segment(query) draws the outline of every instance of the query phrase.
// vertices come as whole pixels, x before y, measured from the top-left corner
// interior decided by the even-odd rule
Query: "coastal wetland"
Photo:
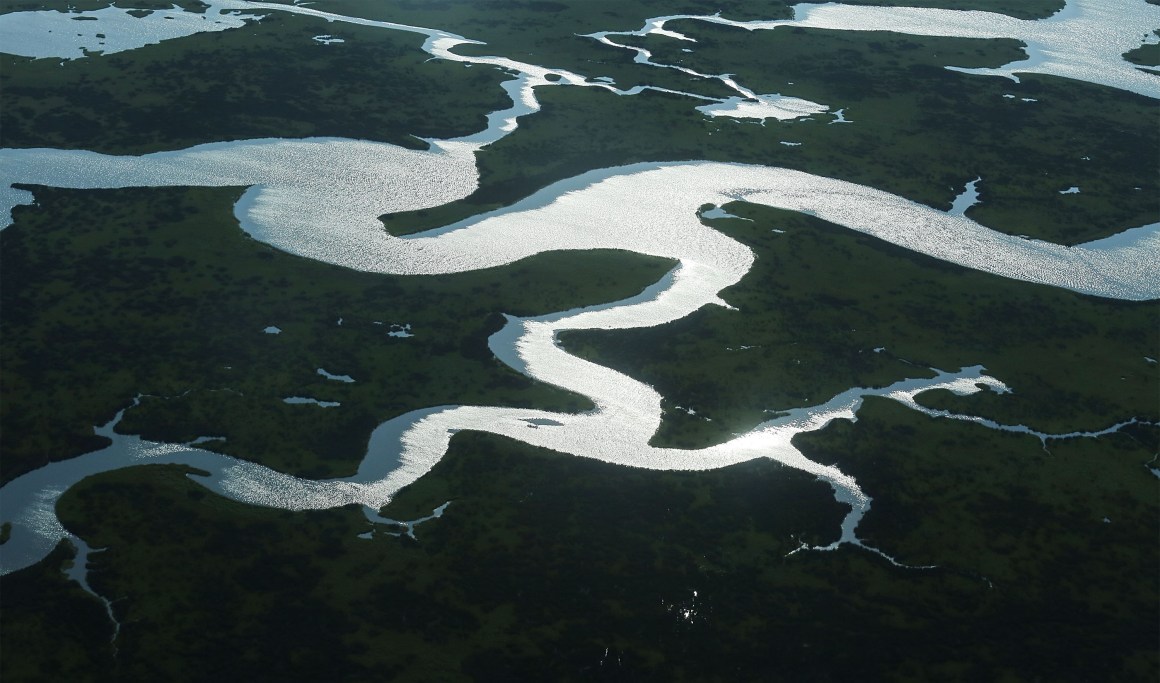
[[[853,475],[874,502],[858,534],[904,567],[862,547],[792,551],[835,541],[844,512],[825,483],[767,460],[706,472],[652,472],[579,459],[482,433],[457,433],[447,456],[382,511],[394,519],[418,519],[450,500],[443,516],[414,527],[414,538],[368,522],[357,507],[295,513],[243,505],[209,493],[179,467],[140,467],[98,475],[66,492],[57,507],[64,526],[90,544],[89,581],[115,613],[63,574],[75,552],[66,542],[43,562],[0,579],[0,676],[5,680],[678,680],[845,679],[874,670],[890,680],[1152,680],[1159,669],[1157,455],[1160,450],[1160,305],[1101,299],[954,267],[801,214],[732,202],[729,217],[701,219],[753,249],[755,268],[721,296],[737,310],[712,307],[658,328],[563,334],[564,349],[653,385],[666,399],[656,444],[695,447],[721,442],[787,409],[819,403],[839,392],[981,363],[1013,393],[923,394],[921,403],[1051,433],[1102,429],[1134,417],[1138,423],[1099,438],[1046,439],[923,415],[887,400],[867,399],[855,422],[839,421],[794,441],[809,457]],[[412,409],[445,404],[510,405],[574,412],[591,409],[587,399],[531,380],[495,360],[486,343],[508,315],[534,315],[633,296],[674,264],[622,252],[547,253],[501,268],[436,278],[367,275],[285,254],[246,237],[230,211],[243,188],[76,190],[30,187],[36,198],[0,236],[1,481],[104,445],[91,430],[134,401],[117,430],[171,443],[221,436],[200,446],[310,478],[347,476],[358,466],[373,426]],[[977,176],[981,202],[966,215],[994,229],[1071,245],[1158,220],[1160,202],[1155,101],[1108,88],[1041,75],[1015,82],[946,71],[942,66],[997,66],[1021,57],[1017,43],[798,29],[754,32],[681,20],[668,26],[698,39],[693,54],[668,37],[618,38],[705,73],[730,72],[749,87],[843,107],[848,125],[828,113],[785,123],[706,118],[691,97],[654,91],[628,97],[593,88],[539,88],[542,110],[477,155],[482,183],[472,196],[436,209],[384,217],[386,229],[402,235],[508,205],[549,183],[594,169],[643,161],[710,160],[783,166],[867,184],[943,210]],[[0,56],[0,143],[136,154],[234,138],[342,136],[411,145],[479,131],[488,112],[504,107],[503,71],[427,60],[417,36],[275,13],[243,28],[67,62]],[[789,17],[784,3],[610,2],[349,2],[325,3],[332,11],[440,28],[488,43],[460,48],[638,84],[726,97],[719,83],[633,63],[630,54],[581,36],[594,30],[637,30],[652,15],[715,12],[737,19]],[[1046,17],[1063,2],[917,0],[906,3]],[[334,408],[284,403],[291,395],[341,403]],[[5,1],[3,11],[53,6]],[[343,45],[312,42],[321,33],[345,38]],[[1129,58],[1156,64],[1147,47]]]

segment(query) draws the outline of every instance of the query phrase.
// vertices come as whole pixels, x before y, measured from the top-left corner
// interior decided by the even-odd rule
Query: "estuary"
[[[1107,297],[1135,300],[1160,299],[1160,222],[1089,244],[1069,247],[995,233],[952,210],[947,214],[867,187],[783,169],[699,163],[598,170],[547,188],[508,209],[411,237],[397,239],[382,230],[378,215],[439,206],[468,195],[478,183],[473,153],[514,128],[517,118],[538,110],[533,88],[549,85],[549,69],[487,57],[471,61],[518,70],[512,109],[492,114],[490,129],[460,141],[432,141],[432,151],[415,151],[379,143],[333,139],[242,141],[132,158],[63,150],[0,150],[0,179],[7,189],[5,213],[31,196],[14,183],[72,188],[172,186],[251,186],[235,209],[242,228],[256,238],[288,252],[357,270],[396,274],[439,274],[494,267],[550,250],[621,249],[679,261],[668,277],[633,299],[587,310],[569,311],[528,320],[513,319],[489,343],[497,358],[534,378],[591,397],[598,410],[575,415],[460,406],[399,417],[379,428],[400,437],[399,444],[372,439],[382,450],[368,453],[357,476],[339,481],[304,481],[208,452],[117,437],[116,445],[58,469],[88,474],[147,461],[182,463],[215,473],[207,485],[240,501],[291,509],[339,507],[356,501],[374,511],[428,470],[445,452],[451,435],[463,429],[490,431],[563,452],[630,466],[663,469],[709,469],[767,456],[821,477],[833,485],[839,500],[853,506],[841,539],[853,543],[856,523],[869,502],[851,478],[807,460],[789,444],[796,433],[821,428],[837,416],[850,418],[861,394],[889,395],[899,388],[855,389],[791,419],[779,420],[714,448],[689,452],[647,446],[661,419],[660,396],[648,386],[565,353],[555,343],[560,330],[647,327],[679,319],[706,305],[729,305],[717,293],[742,279],[753,261],[751,251],[699,222],[697,207],[742,201],[804,212],[930,256],[994,274]],[[52,498],[80,477],[63,474],[64,482],[42,470],[5,486],[3,519],[14,524],[14,537],[4,549],[4,574],[41,559],[65,534],[50,517]],[[865,29],[868,18],[891,22],[897,11],[828,6],[799,8],[805,24]],[[901,12],[914,20],[894,30],[921,32],[935,26],[952,35],[974,35],[984,17],[942,10]],[[977,390],[970,380],[1005,389],[976,370],[912,385],[912,391],[954,387],[959,392]],[[1078,3],[1055,19],[1063,23],[1079,16],[1112,27],[1132,13],[1097,12],[1090,4]],[[431,54],[446,59],[463,39],[436,31],[371,22],[384,28],[427,32]],[[225,9],[287,9],[340,21],[351,20],[302,8],[258,3],[226,3]],[[1131,87],[1098,73],[1107,60],[1093,61],[1082,75]],[[528,431],[528,419],[551,419],[553,427]],[[747,28],[769,29],[795,22],[746,24]],[[663,18],[646,24],[646,33],[663,31]],[[563,83],[583,83],[571,73]],[[966,16],[966,23],[938,21]]]
[[[379,513],[403,490],[433,471],[460,432],[490,433],[556,452],[632,469],[705,472],[765,458],[824,482],[845,511],[835,541],[794,550],[866,549],[905,569],[890,549],[862,539],[858,527],[874,501],[852,473],[809,457],[794,438],[824,430],[837,420],[853,421],[870,396],[941,421],[1035,436],[1043,443],[1102,437],[1148,421],[1148,416],[1125,416],[1097,428],[1051,431],[998,421],[960,409],[931,408],[922,395],[1003,401],[1013,388],[979,364],[937,368],[916,364],[915,373],[873,386],[855,386],[803,407],[766,406],[773,417],[716,445],[690,449],[656,445],[667,398],[650,384],[572,353],[559,339],[565,332],[639,330],[667,325],[709,309],[736,311],[729,294],[754,268],[755,250],[716,228],[716,221],[738,220],[723,207],[742,205],[799,213],[937,261],[1019,282],[1127,303],[1160,300],[1160,224],[1098,227],[1103,237],[1070,246],[1000,232],[972,218],[972,206],[985,201],[986,179],[977,175],[946,211],[867,185],[779,166],[697,160],[639,163],[591,170],[557,181],[501,208],[402,237],[384,230],[383,215],[425,211],[462,201],[481,187],[478,157],[538,114],[540,88],[595,88],[628,98],[653,94],[683,98],[707,117],[803,126],[824,119],[858,126],[836,106],[759,90],[728,74],[712,74],[664,61],[626,39],[662,38],[698,46],[696,39],[665,26],[690,21],[751,31],[810,29],[893,32],[917,36],[1014,39],[1024,42],[1027,59],[995,68],[943,67],[979,78],[1061,77],[1160,99],[1160,78],[1123,60],[1124,52],[1153,43],[1160,7],[1145,3],[1072,0],[1050,19],[1023,20],[986,12],[829,4],[796,6],[793,19],[744,21],[704,13],[651,17],[640,30],[608,30],[582,36],[617,51],[629,51],[635,63],[714,84],[703,93],[658,86],[625,87],[571,71],[497,56],[465,56],[456,49],[481,43],[452,32],[332,13],[302,5],[214,0],[201,16],[177,8],[142,17],[111,7],[87,13],[15,12],[0,15],[0,50],[36,58],[88,59],[206,32],[236,31],[274,12],[423,36],[430,58],[503,71],[510,105],[487,115],[487,128],[461,137],[421,140],[426,149],[332,137],[247,139],[138,155],[46,148],[0,149],[0,210],[6,227],[34,200],[35,186],[80,190],[179,187],[245,188],[232,210],[241,230],[260,243],[321,263],[381,275],[433,276],[508,266],[543,253],[615,249],[673,262],[666,276],[628,299],[532,316],[508,316],[486,342],[494,357],[519,374],[588,399],[595,408],[582,412],[471,405],[432,406],[393,417],[374,429],[357,473],[337,478],[306,478],[198,447],[218,437],[169,444],[117,431],[126,413],[140,406],[140,394],[110,422],[93,428],[112,445],[17,476],[0,488],[0,519],[8,533],[0,554],[0,575],[31,567],[69,540],[87,557],[88,547],[57,520],[56,503],[66,491],[92,475],[149,464],[183,465],[192,481],[231,501],[295,512],[361,506],[369,523],[401,525],[414,541],[414,525],[442,516],[447,504],[413,523],[384,518]],[[363,383],[369,378],[326,364],[315,374],[341,385]],[[295,395],[279,399],[307,410],[343,410],[343,403]],[[60,25],[92,15],[96,30],[65,37]],[[342,39],[327,35],[319,49],[343,49]],[[411,325],[392,325],[391,337],[412,337]],[[73,578],[94,595],[82,568]]]

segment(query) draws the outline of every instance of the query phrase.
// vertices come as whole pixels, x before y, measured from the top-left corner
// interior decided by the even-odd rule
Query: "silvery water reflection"
[[[190,12],[176,6],[162,10],[132,10],[111,6],[89,11],[29,11],[0,14],[0,52],[38,58],[55,57],[66,59],[84,58],[88,54],[111,54],[205,32],[214,32],[243,27],[247,20],[260,20],[261,15],[244,15],[235,10],[244,9],[231,1],[205,0],[206,8],[203,13]]]
[[[1154,98],[1160,97],[1160,78],[1121,59],[1124,53],[1154,41],[1153,32],[1160,24],[1160,7],[1141,0],[1068,0],[1064,9],[1047,19],[1030,21],[990,12],[901,7],[855,6],[836,3],[795,5],[793,19],[787,20],[740,22],[717,16],[676,15],[651,19],[643,33],[662,31],[667,20],[693,19],[753,30],[768,30],[786,26],[854,31],[884,31],[911,35],[989,39],[1006,38],[1019,40],[1026,44],[1027,59],[997,68],[959,68],[952,64],[948,68],[974,74],[1003,76],[1018,80],[1018,73],[1036,73],[1065,77],[1124,90]]]
[[[303,480],[188,445],[158,444],[114,433],[111,425],[97,431],[115,440],[110,448],[46,467],[11,481],[0,493],[0,519],[13,523],[12,536],[0,556],[0,574],[37,562],[67,535],[52,510],[61,492],[90,474],[149,462],[183,464],[210,473],[196,480],[236,500],[290,509],[327,508],[356,502],[375,510],[442,458],[454,431],[473,429],[506,435],[528,443],[612,463],[657,469],[711,469],[764,456],[813,474],[833,485],[837,499],[851,506],[837,543],[857,543],[855,528],[870,502],[850,476],[808,460],[790,444],[792,436],[852,415],[864,395],[886,396],[918,410],[914,394],[938,387],[962,393],[1006,388],[977,367],[875,389],[853,388],[818,406],[797,410],[722,445],[690,452],[647,445],[661,420],[660,396],[647,385],[565,353],[553,343],[559,330],[652,326],[678,319],[707,304],[725,305],[717,293],[744,277],[754,258],[749,249],[700,223],[697,207],[742,200],[808,213],[931,256],[1002,276],[1108,297],[1139,300],[1160,297],[1154,263],[1160,261],[1160,229],[1155,224],[1073,248],[998,234],[960,215],[938,211],[871,188],[785,169],[714,163],[648,164],[597,171],[551,186],[508,209],[402,240],[386,234],[376,217],[386,213],[432,207],[464,197],[477,187],[474,151],[514,129],[519,116],[538,110],[533,88],[550,84],[546,68],[494,57],[465,59],[450,51],[464,38],[438,31],[331,15],[307,8],[223,0],[214,7],[287,11],[427,35],[424,48],[440,58],[493,64],[522,74],[505,85],[514,106],[490,116],[488,130],[457,141],[433,141],[432,151],[420,152],[379,143],[333,139],[244,141],[129,158],[62,150],[0,150],[0,209],[31,201],[31,194],[9,187],[14,182],[73,188],[172,186],[250,186],[234,212],[250,234],[279,248],[326,262],[378,273],[449,273],[501,265],[548,250],[614,248],[675,259],[679,264],[664,280],[623,302],[528,319],[514,318],[488,342],[497,356],[522,373],[591,397],[598,410],[581,416],[498,408],[455,406],[426,409],[395,418],[376,429],[357,475],[340,480]],[[1050,22],[1022,22],[974,12],[801,5],[796,24],[856,30],[874,27],[932,35],[1027,37],[1036,60],[1007,68],[1069,75],[1156,96],[1153,81],[1126,75],[1119,54],[1078,49],[1075,27],[1125,33],[1154,20],[1155,11],[1133,2],[1107,8],[1082,0]],[[614,87],[555,70],[565,84]],[[1048,52],[1051,46],[1077,50],[1075,58]],[[793,22],[765,22],[748,28],[771,28]]]
[[[1126,231],[1115,238],[1069,247],[1003,234],[961,216],[933,209],[876,189],[788,169],[707,162],[645,164],[595,171],[553,185],[508,208],[414,237],[396,238],[385,232],[377,217],[387,213],[432,207],[467,196],[476,186],[475,143],[436,141],[434,151],[414,151],[382,143],[333,139],[269,140],[203,145],[183,151],[124,157],[65,150],[0,150],[0,181],[7,187],[0,210],[31,201],[30,193],[7,186],[14,182],[72,188],[175,186],[251,186],[235,210],[244,229],[258,239],[289,252],[364,271],[399,274],[434,274],[466,271],[506,264],[544,251],[572,249],[621,249],[682,261],[681,276],[664,299],[670,313],[647,324],[669,321],[708,303],[720,303],[715,293],[741,279],[754,257],[747,248],[700,223],[695,210],[704,203],[720,204],[739,200],[807,213],[924,254],[984,272],[1105,297],[1139,300],[1160,296],[1154,265],[1160,252],[1160,223]]]
[[[114,447],[24,475],[3,488],[3,516],[14,524],[12,538],[4,547],[3,572],[34,562],[65,536],[51,509],[60,492],[88,474],[144,462],[180,462],[212,473],[205,485],[236,500],[290,509],[328,508],[356,502],[377,510],[398,490],[423,475],[443,456],[455,431],[472,429],[505,435],[539,446],[617,464],[658,469],[709,469],[765,456],[823,478],[851,508],[839,542],[857,542],[854,528],[870,502],[850,476],[807,460],[790,442],[796,433],[818,429],[835,418],[851,418],[863,395],[885,395],[912,405],[913,393],[937,387],[968,393],[983,385],[999,391],[1004,386],[975,368],[878,389],[853,389],[820,406],[794,412],[724,444],[694,452],[648,446],[661,420],[661,398],[652,388],[612,370],[569,355],[554,343],[559,330],[642,327],[678,319],[707,304],[726,305],[717,294],[747,273],[754,256],[747,247],[700,223],[699,206],[742,200],[807,212],[914,250],[999,275],[1125,299],[1160,297],[1153,266],[1160,258],[1160,230],[1153,226],[1089,245],[1070,248],[999,234],[963,217],[925,207],[871,188],[790,170],[715,163],[651,164],[594,172],[552,186],[507,209],[413,237],[393,238],[375,218],[383,213],[440,204],[469,193],[476,183],[472,144],[447,142],[426,153],[380,144],[339,140],[268,141],[200,146],[188,151],[129,157],[51,150],[2,150],[3,178],[62,187],[186,185],[254,185],[236,211],[251,235],[285,250],[335,264],[380,273],[444,273],[491,267],[551,249],[617,248],[679,260],[668,276],[638,296],[622,302],[526,319],[513,318],[489,343],[498,357],[529,376],[589,396],[598,410],[582,415],[468,406],[438,408],[402,416],[380,426],[358,474],[345,480],[307,481],[188,446],[154,444],[116,434]]]
[[[687,18],[755,30],[768,30],[786,26],[856,31],[885,31],[914,35],[977,38],[1010,38],[1025,42],[1028,58],[997,68],[950,68],[968,73],[1005,76],[1018,81],[1018,73],[1038,73],[1067,77],[1125,90],[1155,98],[1160,96],[1160,78],[1121,59],[1123,54],[1155,39],[1153,31],[1160,22],[1160,8],[1143,0],[1068,0],[1065,8],[1048,19],[1029,21],[989,12],[921,8],[861,6],[836,3],[796,5],[793,20],[739,22],[716,15],[674,15],[651,18],[637,31],[600,31],[589,36],[606,44],[635,52],[637,62],[720,81],[741,96],[725,99],[688,92],[677,93],[718,103],[700,108],[709,115],[759,119],[772,118],[791,119],[828,110],[825,105],[774,94],[757,94],[725,74],[705,75],[683,66],[653,62],[647,49],[615,43],[610,36],[658,34],[694,43],[696,39],[665,29],[665,22]],[[0,51],[26,56],[75,58],[84,55],[82,48],[110,52],[125,50],[205,31],[216,31],[243,26],[246,18],[258,20],[260,15],[244,15],[243,11],[279,11],[364,26],[425,34],[424,50],[436,58],[465,63],[491,65],[520,75],[504,87],[513,97],[513,109],[493,114],[503,125],[488,125],[488,132],[510,133],[517,117],[538,110],[532,88],[554,84],[599,87],[628,96],[648,89],[679,92],[645,85],[620,90],[606,77],[590,80],[575,73],[494,56],[460,56],[453,51],[457,45],[480,42],[440,30],[340,15],[304,6],[236,0],[208,0],[206,14],[195,14],[176,9],[152,13],[143,21],[113,7],[93,12],[16,12],[0,15]],[[77,33],[76,19],[97,19],[101,29]],[[473,142],[490,142],[496,137],[472,136]]]

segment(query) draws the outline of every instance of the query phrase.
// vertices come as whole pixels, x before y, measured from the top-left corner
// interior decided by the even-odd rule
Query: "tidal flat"
[[[872,502],[853,543],[830,549],[849,510],[823,480],[764,458],[712,471],[652,471],[578,458],[483,432],[456,432],[444,457],[378,513],[422,525],[372,524],[359,506],[291,513],[216,496],[185,466],[141,466],[92,476],[61,495],[55,513],[86,550],[65,541],[36,565],[0,577],[0,677],[6,680],[843,680],[1154,680],[1160,669],[1157,622],[1160,305],[1095,297],[966,270],[802,214],[737,202],[701,207],[701,221],[752,250],[754,268],[714,305],[656,328],[563,333],[559,348],[652,385],[665,399],[653,445],[703,447],[843,391],[980,364],[1010,392],[922,393],[920,406],[1055,434],[1118,427],[1101,436],[1052,440],[919,413],[897,402],[867,397],[856,416],[793,439],[805,456],[853,476]],[[346,476],[358,466],[375,425],[416,408],[464,404],[584,413],[593,402],[519,373],[494,357],[488,341],[510,315],[531,316],[630,297],[665,276],[673,261],[616,251],[546,253],[499,268],[436,277],[365,274],[281,252],[245,235],[231,209],[245,187],[79,190],[23,185],[35,198],[0,235],[0,481],[104,446],[93,430],[124,409],[117,432],[200,447],[312,479]],[[619,87],[537,87],[538,109],[477,153],[479,189],[449,205],[384,216],[385,230],[406,235],[511,205],[553,182],[598,169],[641,162],[705,160],[787,167],[871,186],[943,211],[977,177],[978,199],[966,216],[998,231],[1073,245],[1160,220],[1155,99],[1042,74],[1011,80],[945,70],[944,66],[996,67],[1022,57],[1019,42],[791,28],[755,32],[683,19],[665,24],[698,42],[657,34],[617,39],[652,51],[654,60],[712,74],[731,73],[748,88],[821,102],[826,112],[786,121],[709,118],[695,107],[733,94],[721,81],[648,65],[585,34],[637,30],[652,16],[719,12],[735,20],[790,18],[794,7],[781,3],[333,0],[312,8],[435,28],[487,43],[457,46],[460,55],[499,55],[612,83]],[[0,56],[0,145],[138,154],[243,138],[342,136],[425,149],[424,139],[470,136],[507,105],[508,70],[428,59],[421,36],[255,7],[246,27],[67,61]],[[858,0],[847,4],[933,6],[1043,19],[1065,5],[1064,0]],[[0,11],[98,9],[107,3],[2,1]],[[64,572],[86,555],[89,593]],[[1144,44],[1124,59],[1154,65],[1155,44]],[[126,9],[169,9],[171,2],[117,0]],[[339,405],[288,404],[287,396]]]

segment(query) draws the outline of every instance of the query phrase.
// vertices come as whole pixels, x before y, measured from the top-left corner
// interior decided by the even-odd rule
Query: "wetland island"
[[[1156,681],[1160,668],[1160,6],[1156,0],[856,0],[822,5],[773,0],[0,0],[0,676],[6,681],[832,681]]]

